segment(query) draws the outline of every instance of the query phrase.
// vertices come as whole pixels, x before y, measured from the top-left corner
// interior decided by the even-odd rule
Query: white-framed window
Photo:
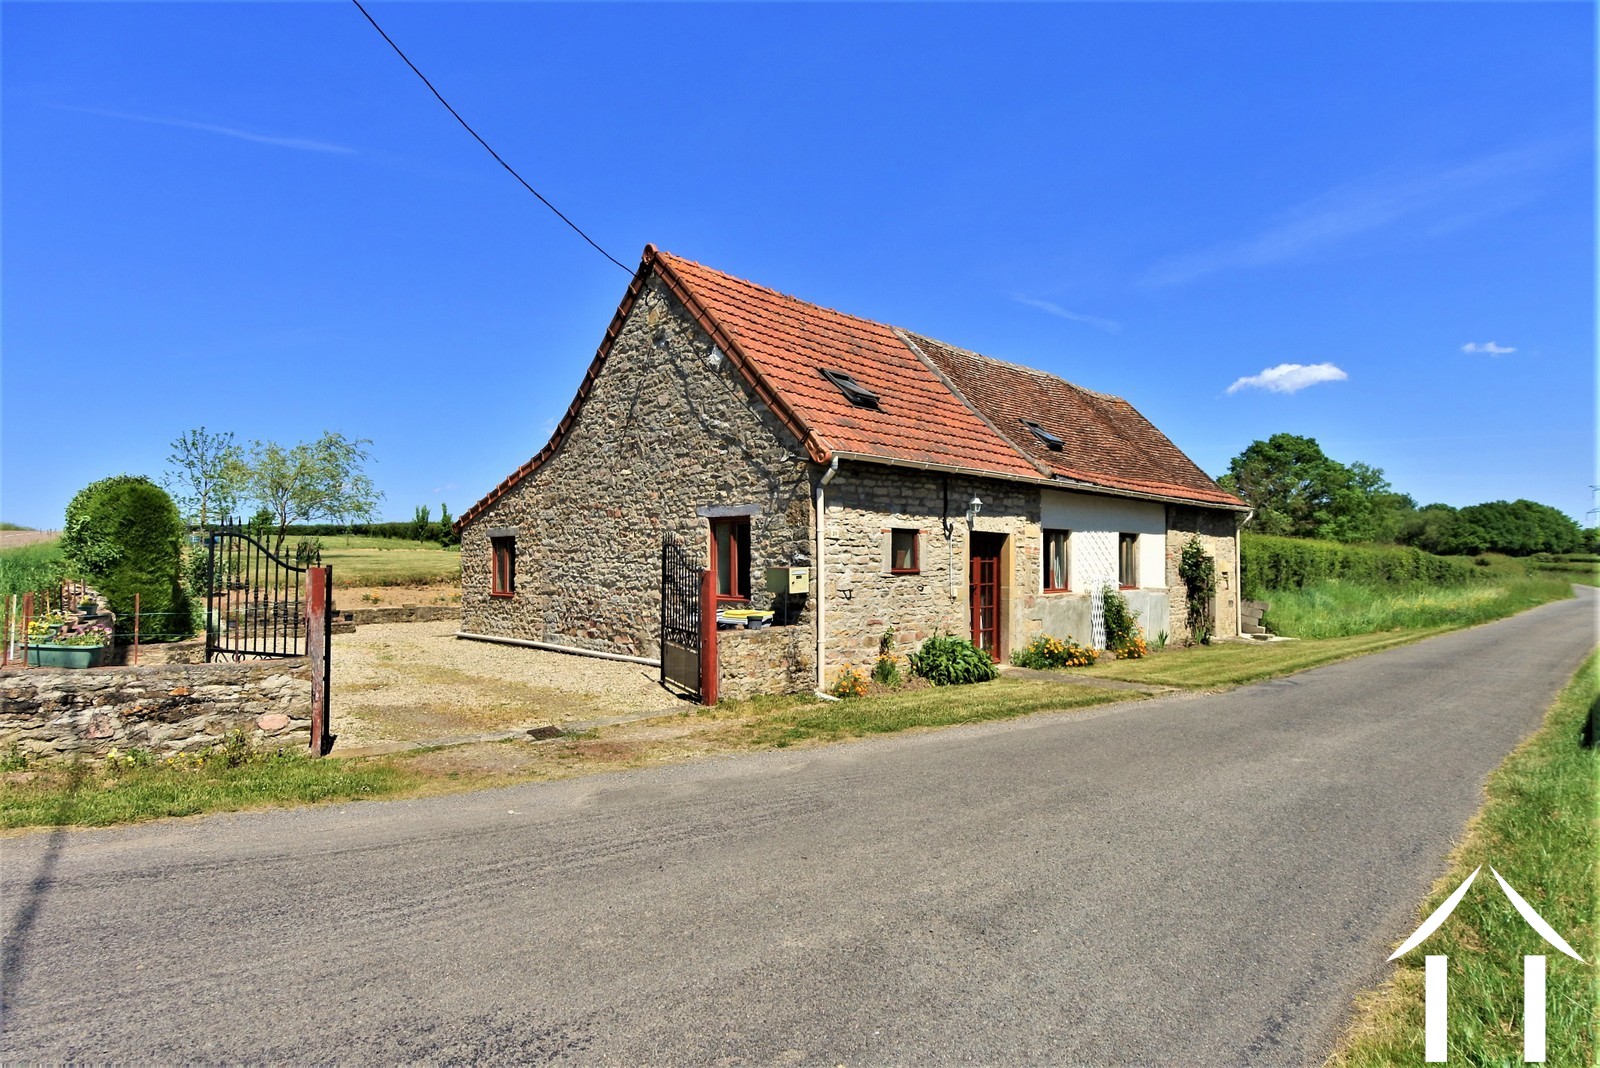
[[[1138,551],[1139,535],[1135,533],[1120,533],[1119,537],[1118,552],[1118,583],[1124,589],[1137,588],[1139,583],[1138,570]]]
[[[1044,529],[1043,534],[1043,592],[1063,592],[1069,590],[1070,536],[1070,531],[1055,529]]]

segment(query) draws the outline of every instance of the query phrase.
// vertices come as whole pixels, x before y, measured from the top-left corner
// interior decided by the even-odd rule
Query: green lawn
[[[1439,627],[1328,639],[1249,644],[1232,642],[1182,648],[1171,648],[1143,659],[1104,662],[1091,667],[1064,669],[1075,675],[1113,679],[1156,685],[1205,689],[1229,687],[1275,677],[1425,639],[1453,628]]]
[[[1600,932],[1597,928],[1597,888],[1600,884],[1600,834],[1595,817],[1600,804],[1600,749],[1582,749],[1578,743],[1582,723],[1600,697],[1600,655],[1592,655],[1546,715],[1542,728],[1504,762],[1487,783],[1485,804],[1451,858],[1450,868],[1417,912],[1418,921],[1431,914],[1474,869],[1482,867],[1477,880],[1446,923],[1425,944],[1397,961],[1394,977],[1380,989],[1359,999],[1357,1014],[1329,1064],[1338,1068],[1423,1064],[1423,992],[1425,955],[1449,956],[1449,1063],[1497,1068],[1522,1063],[1522,956],[1545,955],[1547,970],[1547,1060],[1550,1065],[1595,1065],[1595,1008],[1600,996],[1594,963],[1600,952]],[[1493,880],[1492,865],[1589,964],[1578,963],[1547,944],[1519,917]]]

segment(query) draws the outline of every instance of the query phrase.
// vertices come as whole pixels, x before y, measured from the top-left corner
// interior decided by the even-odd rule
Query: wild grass
[[[1418,911],[1418,921],[1429,915],[1477,867],[1484,869],[1453,915],[1427,942],[1400,960],[1394,977],[1381,988],[1358,999],[1357,1015],[1328,1064],[1337,1068],[1358,1068],[1423,1063],[1424,956],[1437,953],[1449,956],[1449,1063],[1487,1067],[1522,1063],[1522,956],[1544,955],[1547,968],[1547,1064],[1579,1066],[1596,1064],[1594,1007],[1600,994],[1593,963],[1600,952],[1600,931],[1597,927],[1597,883],[1600,879],[1600,834],[1594,816],[1600,801],[1600,750],[1580,748],[1578,740],[1583,721],[1600,697],[1600,654],[1592,655],[1547,713],[1543,727],[1509,757],[1487,782],[1486,802],[1451,859],[1450,868]],[[1493,880],[1491,865],[1591,964],[1575,962],[1545,943],[1517,914]]]
[[[56,594],[64,561],[59,541],[53,540],[0,550],[0,596],[7,600],[14,594],[19,596],[28,592]]]
[[[117,770],[105,765],[48,765],[22,771],[9,771],[0,780],[0,827],[61,826],[107,826],[174,816],[365,799],[396,795],[414,787],[418,778],[397,765],[379,762],[358,762],[287,754],[232,767],[217,762],[200,767],[172,767],[161,763]]]
[[[1265,594],[1270,606],[1263,623],[1275,634],[1304,638],[1332,638],[1399,629],[1419,629],[1471,625],[1505,617],[1548,602],[1571,596],[1570,579],[1546,574],[1517,576],[1507,571],[1502,576],[1464,585],[1438,587],[1414,586],[1392,589],[1373,588],[1343,580],[1328,580],[1297,590],[1274,590]]]

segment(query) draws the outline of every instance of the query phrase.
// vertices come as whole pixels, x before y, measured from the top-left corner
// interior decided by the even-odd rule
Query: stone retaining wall
[[[172,664],[79,671],[23,670],[0,673],[0,749],[14,745],[31,754],[49,757],[102,757],[111,749],[143,749],[159,755],[207,750],[236,728],[248,731],[253,744],[272,748],[308,748],[310,737],[310,673],[306,659],[200,665]]]
[[[814,632],[810,627],[792,626],[776,626],[758,630],[724,629],[718,631],[719,698],[725,700],[736,700],[764,694],[809,692],[815,688]]]
[[[445,620],[456,621],[460,620],[462,613],[460,605],[403,605],[397,606],[362,607],[334,612],[334,623],[346,622],[358,625],[441,621]]]

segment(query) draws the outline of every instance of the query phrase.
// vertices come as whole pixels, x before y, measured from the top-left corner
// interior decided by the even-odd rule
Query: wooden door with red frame
[[[1003,607],[1001,593],[1001,557],[1006,535],[987,533],[973,533],[971,543],[969,569],[969,583],[971,638],[974,645],[982,649],[998,662],[1001,657]]]

